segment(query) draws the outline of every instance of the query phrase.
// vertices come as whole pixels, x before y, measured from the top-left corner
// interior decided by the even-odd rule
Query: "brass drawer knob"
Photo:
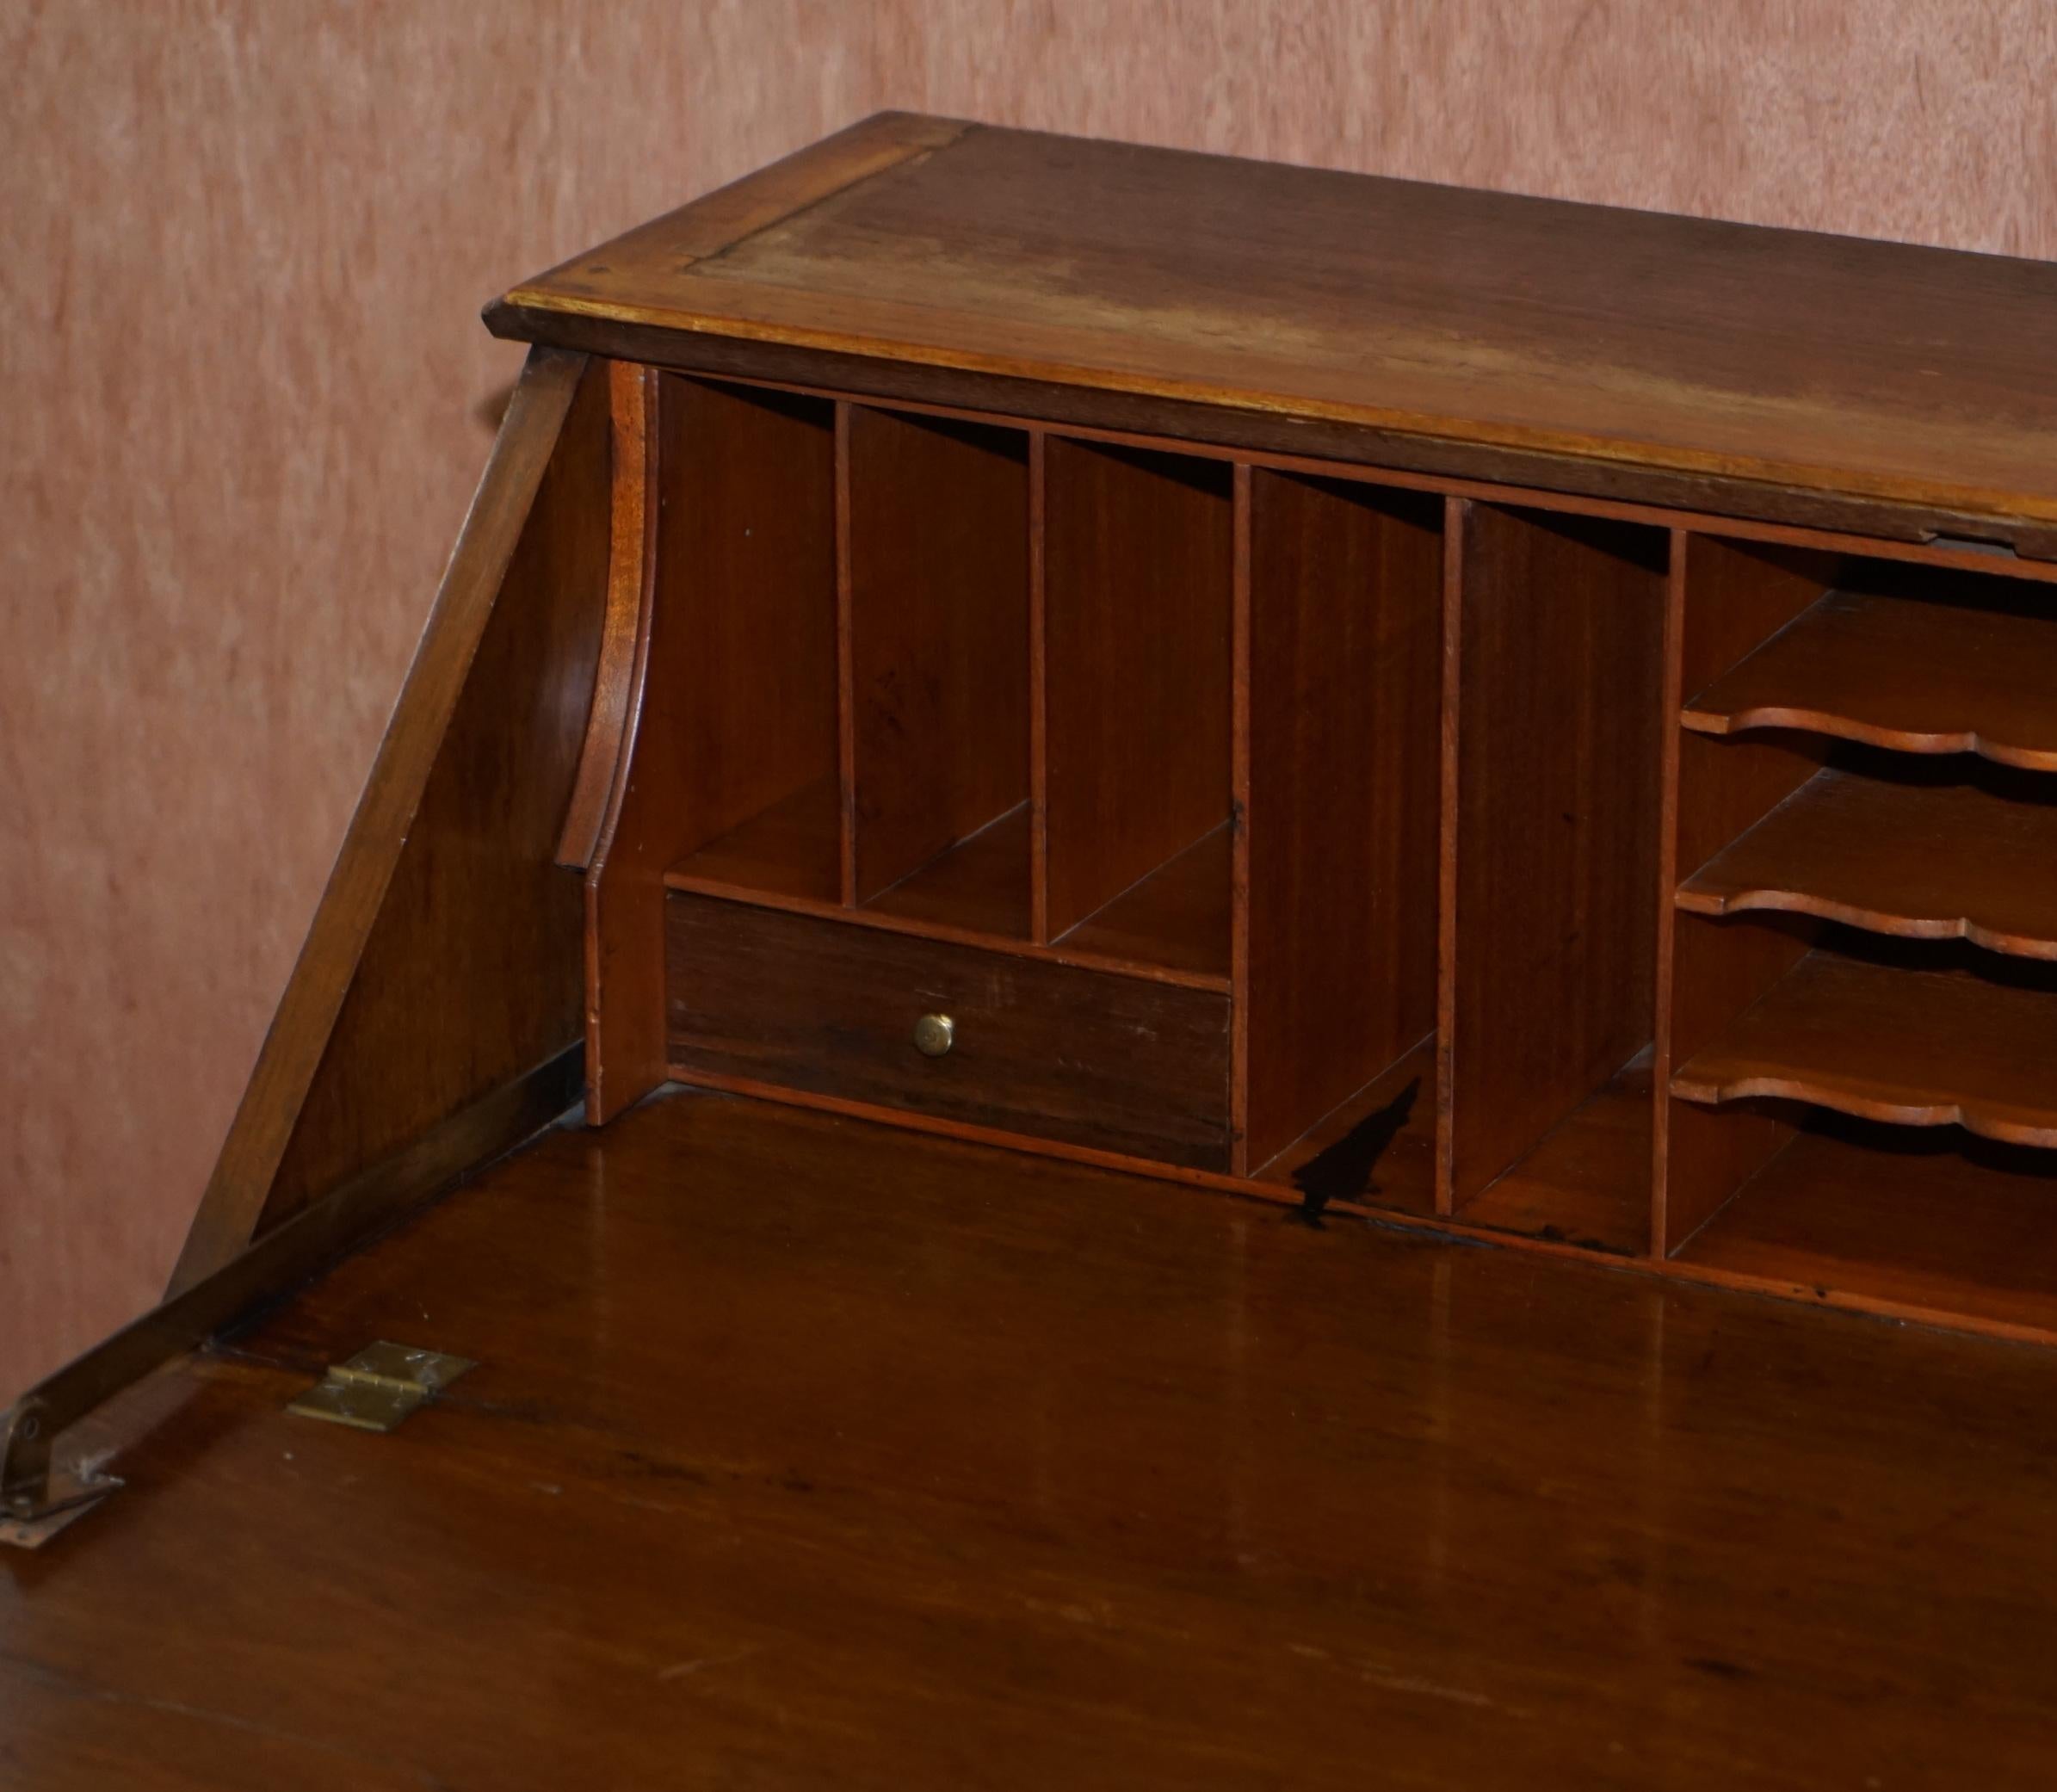
[[[948,1015],[930,1013],[921,1016],[914,1025],[913,1041],[918,1052],[930,1058],[940,1058],[950,1052],[954,1041],[954,1022]]]

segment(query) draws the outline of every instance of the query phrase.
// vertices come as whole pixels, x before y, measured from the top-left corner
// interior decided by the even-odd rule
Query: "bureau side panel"
[[[583,905],[578,879],[554,862],[592,697],[608,576],[611,454],[606,370],[595,368],[584,379],[510,561],[335,1026],[264,1205],[259,1230],[274,1227],[349,1177],[394,1154],[438,1122],[583,1039]]]

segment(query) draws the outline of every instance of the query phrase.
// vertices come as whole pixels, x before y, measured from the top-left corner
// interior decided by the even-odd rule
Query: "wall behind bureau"
[[[0,1129],[0,1400],[153,1300],[161,1287],[326,874],[520,357],[478,329],[477,306],[517,277],[885,105],[1449,181],[2057,257],[2057,9],[2043,0],[1735,0],[1691,10],[1667,0],[1323,0],[1259,6],[1225,0],[880,0],[871,5],[797,0],[509,0],[287,7],[250,0],[0,0],[0,1039],[13,1088]]]

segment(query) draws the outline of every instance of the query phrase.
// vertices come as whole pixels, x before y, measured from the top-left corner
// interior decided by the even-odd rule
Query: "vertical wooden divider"
[[[1657,923],[1653,1014],[1651,1214],[1648,1255],[1660,1259],[1665,1253],[1671,1073],[1673,1066],[1673,991],[1677,907],[1681,728],[1679,720],[1683,699],[1688,535],[1682,528],[1671,531],[1663,640]]]
[[[857,899],[855,647],[854,643],[850,442],[852,407],[848,400],[837,400],[834,408],[834,493],[838,795],[838,852],[840,901],[844,907],[855,907]]]
[[[1030,886],[1031,939],[1044,945],[1050,942],[1049,848],[1047,801],[1047,677],[1046,610],[1046,543],[1045,515],[1047,431],[1035,428],[1028,431],[1028,510],[1029,736]]]
[[[1677,705],[1672,709],[1667,748],[1675,763],[1675,791],[1666,815],[1671,828],[1671,886],[1665,893],[1662,1031],[1657,1059],[1653,1255],[1673,1255],[1795,1135],[1792,1120],[1774,1103],[1712,1110],[1670,1098],[1669,1077],[1774,985],[1806,950],[1819,924],[1798,916],[1748,915],[1718,921],[1677,914],[1676,885],[1781,802],[1817,770],[1824,744],[1768,730],[1731,740],[1687,732],[1679,714],[1696,695],[1806,610],[1833,584],[1839,568],[1834,557],[1810,552],[1761,549],[1683,531],[1676,570],[1679,616]]]
[[[1231,709],[1231,1147],[1232,1172],[1246,1176],[1254,1166],[1249,1161],[1251,898],[1251,798],[1252,520],[1252,468],[1239,461],[1233,466],[1232,491]]]
[[[1435,1211],[1444,1217],[1455,1212],[1455,1039],[1456,1009],[1456,957],[1461,942],[1457,926],[1461,719],[1460,715],[1463,558],[1472,504],[1468,499],[1451,496],[1444,501],[1443,624],[1439,823],[1436,1161]]]

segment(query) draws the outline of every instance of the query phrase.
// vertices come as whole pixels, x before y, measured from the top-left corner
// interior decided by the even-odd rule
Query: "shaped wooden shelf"
[[[1802,729],[1910,753],[1975,753],[1998,763],[2037,770],[2057,769],[2057,633],[2048,616],[1970,604],[1834,590],[1687,703],[1680,719],[1688,729],[1716,735],[1770,728]]]
[[[2057,802],[2016,800],[1968,784],[1903,784],[1830,768],[1824,770],[1681,885],[1676,899],[1680,909],[1712,917],[1756,910],[1794,911],[1898,936],[1929,939],[1961,938],[1996,953],[2057,960]]]
[[[1727,1032],[1673,1073],[1671,1094],[1689,1102],[1715,1105],[1750,1097],[1791,1098],[1862,1118],[1918,1127],[1958,1124],[1986,1139],[2039,1146],[2057,1146],[2057,1091],[2047,1067],[2057,1037],[2057,992],[1998,984],[1961,970],[1914,970],[1814,951],[1808,954]]]

